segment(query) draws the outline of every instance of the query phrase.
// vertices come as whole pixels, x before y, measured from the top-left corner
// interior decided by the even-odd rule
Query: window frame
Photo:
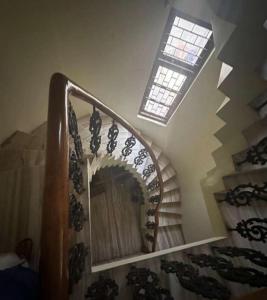
[[[166,44],[175,19],[177,17],[182,18],[195,24],[203,27],[207,29],[212,31],[211,25],[202,20],[197,19],[182,12],[176,9],[172,9],[170,13],[162,35],[160,43],[149,78],[139,110],[138,115],[139,117],[147,119],[158,122],[163,125],[166,125],[170,120],[179,105],[190,88],[194,80],[197,76],[202,67],[214,49],[213,32],[211,34],[201,54],[201,57],[199,57],[194,65],[191,65],[178,59],[169,56],[163,53]],[[145,111],[145,107],[148,100],[154,101],[149,96],[159,66],[165,67],[171,70],[187,76],[185,81],[173,102],[169,107],[169,109],[165,117],[162,117],[154,113]],[[154,102],[164,105],[165,104],[155,101]]]

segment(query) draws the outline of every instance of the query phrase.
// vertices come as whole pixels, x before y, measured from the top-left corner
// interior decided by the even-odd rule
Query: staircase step
[[[170,162],[167,158],[167,157],[162,154],[158,159],[158,163],[161,171],[163,171],[170,163]]]
[[[264,91],[264,92],[258,95],[249,103],[250,107],[254,109],[259,114],[261,118],[263,118],[267,116],[267,90]]]
[[[174,226],[161,227],[160,226],[158,230],[157,241],[157,250],[161,250],[166,249],[184,244],[183,236],[182,233],[181,229],[181,225],[172,225]]]
[[[24,150],[16,149],[18,150],[10,149],[12,150],[6,149],[1,149],[0,152],[0,170],[2,171],[17,168],[41,165],[45,165],[45,151],[43,150]]]
[[[20,131],[17,131],[13,134],[1,144],[1,149],[11,150],[11,149],[15,150],[24,149],[39,150],[44,149],[44,145],[43,140],[41,137],[34,135],[28,134],[24,132]]]
[[[267,136],[267,117],[263,118],[264,119],[259,120],[251,125],[246,129],[243,132],[243,134],[248,142],[249,145],[251,146],[256,144],[262,140],[263,138]]]
[[[183,224],[182,223],[181,215],[173,214],[163,213],[159,213],[159,227],[170,226]]]
[[[162,203],[176,203],[180,202],[180,194],[178,189],[177,189],[175,190],[174,190],[164,194],[163,197]]]
[[[248,154],[252,149],[252,147],[257,147],[258,144],[254,144],[254,145],[248,148],[233,155],[232,157],[235,167],[236,170],[239,171],[246,171],[264,168],[265,167],[267,166],[267,162],[263,163],[252,164],[252,163],[246,161]],[[264,140],[261,146],[260,149],[261,152],[266,148],[265,141]],[[261,158],[266,157],[266,152],[264,156],[263,154]],[[255,151],[254,149],[253,152],[253,156],[254,158]]]
[[[262,169],[246,171],[234,173],[223,177],[223,179],[226,190],[232,189],[241,184],[245,184],[249,183],[256,184],[262,184],[263,182],[267,182],[267,168],[262,168]]]
[[[159,147],[154,144],[153,145],[152,143],[151,148],[157,160],[159,158],[162,152],[162,151]]]
[[[162,203],[161,204],[159,210],[159,212],[163,213],[180,214],[181,208],[180,202],[164,203],[166,202]]]
[[[164,183],[168,181],[176,176],[176,172],[172,166],[170,165],[168,165],[162,172],[162,178]]]

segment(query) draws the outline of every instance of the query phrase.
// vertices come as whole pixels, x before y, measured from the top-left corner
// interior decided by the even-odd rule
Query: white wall
[[[213,134],[222,124],[215,116],[215,112],[224,97],[216,89],[220,66],[214,55],[207,64],[167,127],[163,127],[137,118],[137,113],[150,73],[161,36],[169,11],[163,0],[137,0],[133,1],[117,0],[98,1],[94,0],[66,1],[39,1],[29,0],[27,1],[2,1],[0,13],[1,24],[0,33],[2,44],[0,48],[1,61],[0,78],[1,120],[0,137],[2,141],[17,129],[28,132],[45,121],[47,112],[48,90],[50,76],[55,72],[62,72],[87,89],[109,106],[154,139],[167,153],[178,173],[181,186],[184,216],[184,230],[188,242],[207,238],[214,235],[200,187],[200,180],[208,170],[214,166],[210,153],[219,145]],[[204,1],[196,6],[194,1],[176,1],[176,6],[197,17],[199,15],[208,21],[212,16]]]

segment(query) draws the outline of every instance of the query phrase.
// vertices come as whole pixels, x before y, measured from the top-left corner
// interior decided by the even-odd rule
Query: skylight
[[[154,65],[144,96],[140,109],[139,115],[166,124],[174,112],[179,103],[182,99],[194,79],[213,48],[213,43],[211,26],[204,22],[185,15],[173,10],[170,15],[165,29]]]

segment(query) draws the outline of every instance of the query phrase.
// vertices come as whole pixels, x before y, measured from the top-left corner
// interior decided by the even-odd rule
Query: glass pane
[[[187,77],[184,75],[166,68],[166,67],[159,66],[154,82],[165,87],[166,87],[175,91],[179,91],[181,88],[184,82]]]
[[[210,30],[207,29],[201,26],[197,25],[195,25],[193,29],[193,32],[197,34],[198,35],[200,35],[204,37],[207,37],[210,31]]]
[[[166,104],[164,105],[170,106],[173,102],[177,95],[177,93],[173,92],[161,87],[154,85],[153,85],[151,89],[149,94],[149,98],[161,103]]]
[[[180,18],[178,26],[187,30],[190,31],[193,29],[194,25],[195,24],[191,22],[184,19]]]
[[[152,113],[159,116],[164,118],[166,116],[169,109],[169,108],[162,105],[153,101],[148,100],[146,103],[144,110],[150,113]]]
[[[208,29],[194,23],[181,18],[176,17],[172,26],[167,42],[163,51],[163,54],[170,56],[174,58],[185,62],[191,65],[195,65],[201,53],[205,47],[212,33],[212,31]]]

